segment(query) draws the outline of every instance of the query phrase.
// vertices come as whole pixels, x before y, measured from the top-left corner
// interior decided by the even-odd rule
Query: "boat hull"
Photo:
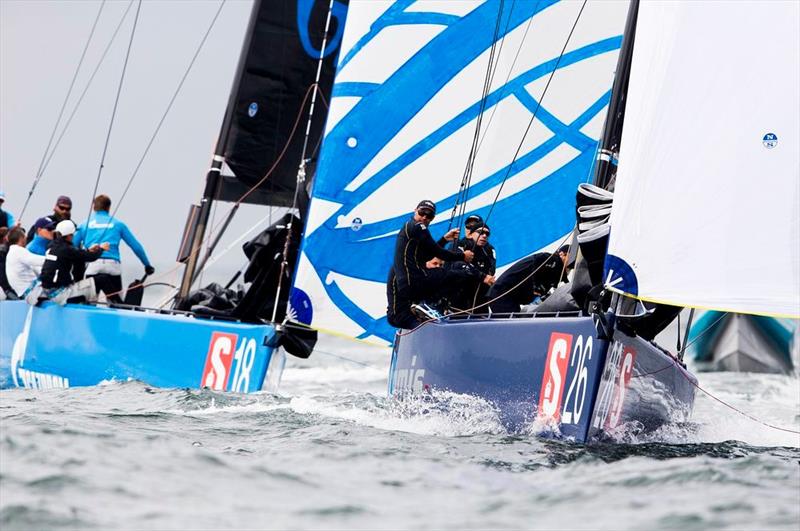
[[[541,434],[586,441],[615,435],[622,430],[651,431],[668,422],[686,420],[693,404],[696,380],[671,357],[649,342],[615,331],[611,341],[601,339],[591,317],[460,320],[429,323],[413,331],[398,333],[390,367],[389,392],[397,396],[440,390],[477,396],[493,404],[505,426],[513,431],[527,429],[535,421],[535,427]]]
[[[777,319],[769,317],[708,311],[702,314],[696,325],[692,327],[690,338],[693,343],[690,351],[698,365],[704,369],[723,371],[789,374],[795,369],[791,354],[792,332]]]
[[[273,326],[198,319],[189,316],[69,304],[62,307],[49,303],[33,308],[22,301],[0,303],[0,388],[17,387],[39,388],[95,385],[104,381],[136,379],[157,387],[203,388],[251,393],[261,389],[273,358],[273,348],[267,345],[276,333]],[[282,370],[282,364],[272,363],[276,371]]]

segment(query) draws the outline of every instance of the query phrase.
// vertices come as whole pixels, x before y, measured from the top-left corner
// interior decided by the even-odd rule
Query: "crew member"
[[[534,298],[545,294],[552,288],[557,286],[564,276],[566,269],[566,261],[557,254],[545,253],[536,253],[517,262],[502,274],[488,292],[487,297],[491,300],[490,307],[493,313],[515,313],[520,311],[520,306],[532,302]]]
[[[34,239],[37,234],[38,226],[49,225],[55,226],[58,222],[67,219],[71,219],[72,202],[70,198],[62,195],[58,197],[53,209],[53,213],[39,218],[30,229],[27,236],[27,242],[30,244]]]
[[[99,259],[88,265],[85,273],[86,277],[94,277],[97,290],[106,294],[107,300],[121,304],[122,300],[119,294],[122,290],[122,283],[119,245],[122,240],[129,246],[145,267],[145,275],[151,275],[154,271],[142,245],[135,237],[125,223],[109,214],[111,199],[106,195],[98,195],[93,202],[93,212],[89,219],[88,224],[81,224],[75,236],[75,244],[78,248],[82,245],[89,247],[104,241],[108,242],[110,246]]]
[[[473,252],[460,250],[450,251],[437,244],[430,234],[428,228],[436,213],[436,206],[432,201],[424,200],[417,205],[413,215],[400,230],[397,237],[393,264],[387,284],[387,294],[388,304],[387,315],[390,325],[401,328],[414,328],[420,322],[410,311],[410,305],[423,300],[436,294],[440,288],[441,278],[433,278],[426,265],[434,256],[446,261],[458,261],[471,262],[474,256]],[[450,231],[447,236],[453,239],[457,238],[457,231]]]
[[[9,229],[9,230],[15,226],[15,219],[13,215],[7,211],[2,208],[6,197],[4,190],[0,190],[0,228],[4,227]]]
[[[16,294],[9,282],[6,273],[6,262],[9,249],[7,236],[9,231],[7,227],[0,227],[0,301],[8,299],[12,300],[16,300]]]
[[[44,255],[38,255],[31,252],[25,247],[26,235],[25,230],[20,227],[15,227],[8,234],[9,247],[5,265],[5,270],[10,286],[21,299],[26,297],[40,273],[45,259]]]
[[[36,304],[41,296],[62,305],[68,302],[76,302],[81,299],[88,301],[96,301],[96,292],[93,278],[89,278],[73,283],[72,271],[74,266],[97,260],[103,252],[110,248],[109,243],[95,244],[87,249],[79,249],[73,246],[73,237],[76,230],[75,224],[70,220],[62,220],[55,228],[53,241],[48,248],[39,278],[41,285],[32,290],[26,299],[30,303]]]
[[[27,249],[35,255],[44,256],[49,245],[53,238],[53,234],[56,224],[49,215],[38,219],[28,233],[28,240]],[[32,238],[29,237],[33,234]]]

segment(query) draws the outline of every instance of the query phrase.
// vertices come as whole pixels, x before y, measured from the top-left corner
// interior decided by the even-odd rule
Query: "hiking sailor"
[[[58,304],[63,305],[67,302],[77,302],[82,298],[88,301],[96,301],[96,292],[93,278],[89,278],[73,283],[72,271],[74,266],[97,260],[103,252],[110,248],[109,243],[96,244],[87,249],[79,249],[73,246],[72,240],[76,229],[75,224],[70,220],[63,220],[56,226],[53,240],[47,250],[39,279],[41,283],[32,290],[26,299],[30,304],[36,304],[42,297],[50,299]]]
[[[5,270],[10,286],[20,298],[25,298],[41,272],[45,257],[31,252],[25,247],[26,235],[25,230],[20,227],[15,227],[8,234],[9,247],[5,265]]]
[[[481,219],[469,221],[465,224],[466,232],[466,237],[459,241],[458,245],[461,249],[474,251],[475,257],[470,265],[481,273],[478,284],[467,285],[463,293],[464,297],[461,303],[464,309],[480,306],[486,301],[486,295],[491,286],[495,283],[496,259],[495,250],[488,241],[491,232],[489,227]],[[475,310],[480,313],[488,313],[488,306],[483,306]],[[478,219],[479,216],[472,216]]]
[[[442,278],[430,274],[426,263],[435,257],[447,261],[458,261],[471,262],[474,256],[474,252],[458,250],[451,251],[439,246],[430,234],[428,227],[435,216],[436,206],[432,201],[423,200],[417,206],[411,219],[406,222],[399,232],[396,241],[394,259],[387,284],[387,296],[388,302],[387,315],[390,325],[400,328],[415,328],[420,322],[411,312],[411,304],[421,301],[438,293]],[[445,235],[448,240],[457,239],[458,230],[451,230]]]
[[[544,252],[534,254],[522,259],[514,264],[499,277],[496,282],[490,289],[487,295],[491,301],[490,306],[493,313],[513,313],[520,312],[520,306],[531,303],[535,297],[544,295],[552,288],[556,287],[562,279],[566,271],[566,260],[559,255]]]
[[[129,246],[145,267],[145,275],[151,275],[154,271],[143,247],[130,230],[125,223],[109,214],[111,199],[106,195],[100,194],[93,201],[93,212],[88,221],[88,225],[84,223],[79,226],[75,235],[74,243],[76,247],[86,246],[90,247],[103,241],[108,242],[110,247],[105,250],[100,258],[88,265],[85,274],[87,278],[93,277],[98,293],[102,291],[110,302],[122,303],[122,298],[118,295],[122,290],[122,283],[119,244],[122,240]]]

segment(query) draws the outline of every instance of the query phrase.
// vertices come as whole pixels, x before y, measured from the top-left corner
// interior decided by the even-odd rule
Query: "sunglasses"
[[[430,219],[434,219],[435,215],[434,213],[428,210],[418,210],[417,213],[420,216],[424,218]]]
[[[60,205],[56,205],[56,206],[59,210],[68,212],[71,211],[71,206]]]
[[[490,231],[484,230],[480,230],[480,229],[477,231],[479,235],[484,235],[488,238],[490,235]]]

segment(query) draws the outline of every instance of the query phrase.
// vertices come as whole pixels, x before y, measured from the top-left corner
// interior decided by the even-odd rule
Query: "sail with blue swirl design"
[[[502,185],[499,197],[488,221],[500,269],[538,250],[556,246],[574,226],[574,195],[577,184],[589,180],[609,97],[627,9],[627,1],[588,2],[579,17],[582,3],[526,0],[446,1],[375,1],[350,3],[322,150],[294,286],[293,306],[313,327],[363,339],[391,341],[395,331],[386,321],[386,280],[392,261],[396,234],[421,198],[435,200],[439,214],[430,227],[438,239],[447,228],[473,140],[493,43],[495,55],[465,212],[487,216]],[[555,68],[549,87],[543,91]]]

